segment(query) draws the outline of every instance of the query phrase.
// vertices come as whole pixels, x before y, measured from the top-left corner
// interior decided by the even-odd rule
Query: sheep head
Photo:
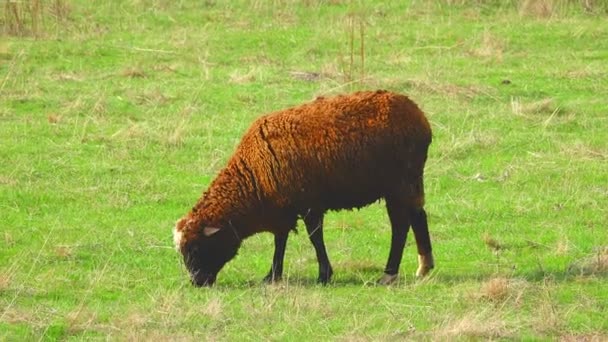
[[[198,286],[211,286],[215,282],[217,275],[224,265],[235,256],[240,245],[240,240],[233,230],[229,228],[226,229],[206,226],[189,217],[186,217],[179,220],[174,228],[173,235],[176,248],[182,254],[185,265],[189,272],[193,285]]]

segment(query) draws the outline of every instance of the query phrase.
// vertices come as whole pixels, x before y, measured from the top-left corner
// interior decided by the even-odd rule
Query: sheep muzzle
[[[192,274],[191,277],[191,281],[194,286],[201,287],[211,287],[214,283],[216,279],[217,274],[208,274],[198,273],[196,274]]]

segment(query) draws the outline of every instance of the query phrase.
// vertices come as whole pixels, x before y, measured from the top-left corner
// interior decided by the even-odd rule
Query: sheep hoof
[[[329,269],[325,271],[321,271],[317,280],[318,283],[323,285],[327,285],[330,281],[333,274],[333,271],[330,267]]]
[[[281,276],[277,276],[270,274],[269,274],[263,278],[263,283],[267,284],[271,284],[280,282],[282,279],[282,277]]]
[[[330,282],[331,276],[331,275],[329,276],[319,276],[318,280],[317,278],[317,283],[321,284],[322,285],[326,285]]]
[[[398,278],[398,274],[387,274],[385,273],[381,279],[378,282],[379,285],[389,285],[396,281]]]
[[[416,277],[419,278],[426,276],[430,271],[430,270],[434,268],[434,261],[432,253],[426,253],[428,254],[418,256],[418,261],[419,265],[416,273]]]

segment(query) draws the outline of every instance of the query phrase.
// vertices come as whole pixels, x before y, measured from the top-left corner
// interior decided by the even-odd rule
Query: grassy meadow
[[[2,1],[0,5],[0,340],[345,340],[511,340],[608,341],[608,4],[602,1],[525,0],[349,1],[286,0],[192,1],[144,0],[111,1]],[[188,211],[227,160],[250,123],[264,113],[309,101],[317,96],[380,88],[406,93],[427,113],[435,134],[426,169],[427,209],[437,268],[423,281],[414,278],[417,261],[411,232],[404,255],[399,283],[388,287],[376,286],[388,256],[390,228],[383,202],[359,210],[327,214],[325,222],[326,242],[335,273],[331,286],[316,285],[317,262],[303,227],[288,242],[284,282],[273,285],[260,284],[270,265],[273,247],[271,234],[261,234],[246,240],[237,257],[224,268],[212,289],[192,288],[180,256],[173,250],[171,231],[176,220]]]

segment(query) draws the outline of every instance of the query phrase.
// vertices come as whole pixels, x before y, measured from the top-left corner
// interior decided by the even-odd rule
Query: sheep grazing
[[[295,229],[298,218],[302,218],[317,255],[319,270],[318,282],[325,284],[329,281],[333,273],[323,239],[323,216],[329,210],[360,208],[380,199],[385,199],[392,230],[391,246],[384,276],[380,280],[380,284],[388,284],[396,280],[410,224],[413,229],[419,256],[418,277],[427,274],[434,265],[426,215],[424,209],[423,172],[431,137],[431,128],[422,111],[407,96],[381,90],[373,92],[362,92],[329,98],[321,97],[310,103],[263,116],[256,120],[245,134],[228,164],[218,175],[198,202],[187,215],[178,221],[174,229],[174,240],[177,248],[182,254],[193,283],[198,286],[211,286],[223,266],[236,255],[243,239],[264,230],[274,234],[274,257],[266,281],[275,281],[282,278],[284,254],[289,232]]]

